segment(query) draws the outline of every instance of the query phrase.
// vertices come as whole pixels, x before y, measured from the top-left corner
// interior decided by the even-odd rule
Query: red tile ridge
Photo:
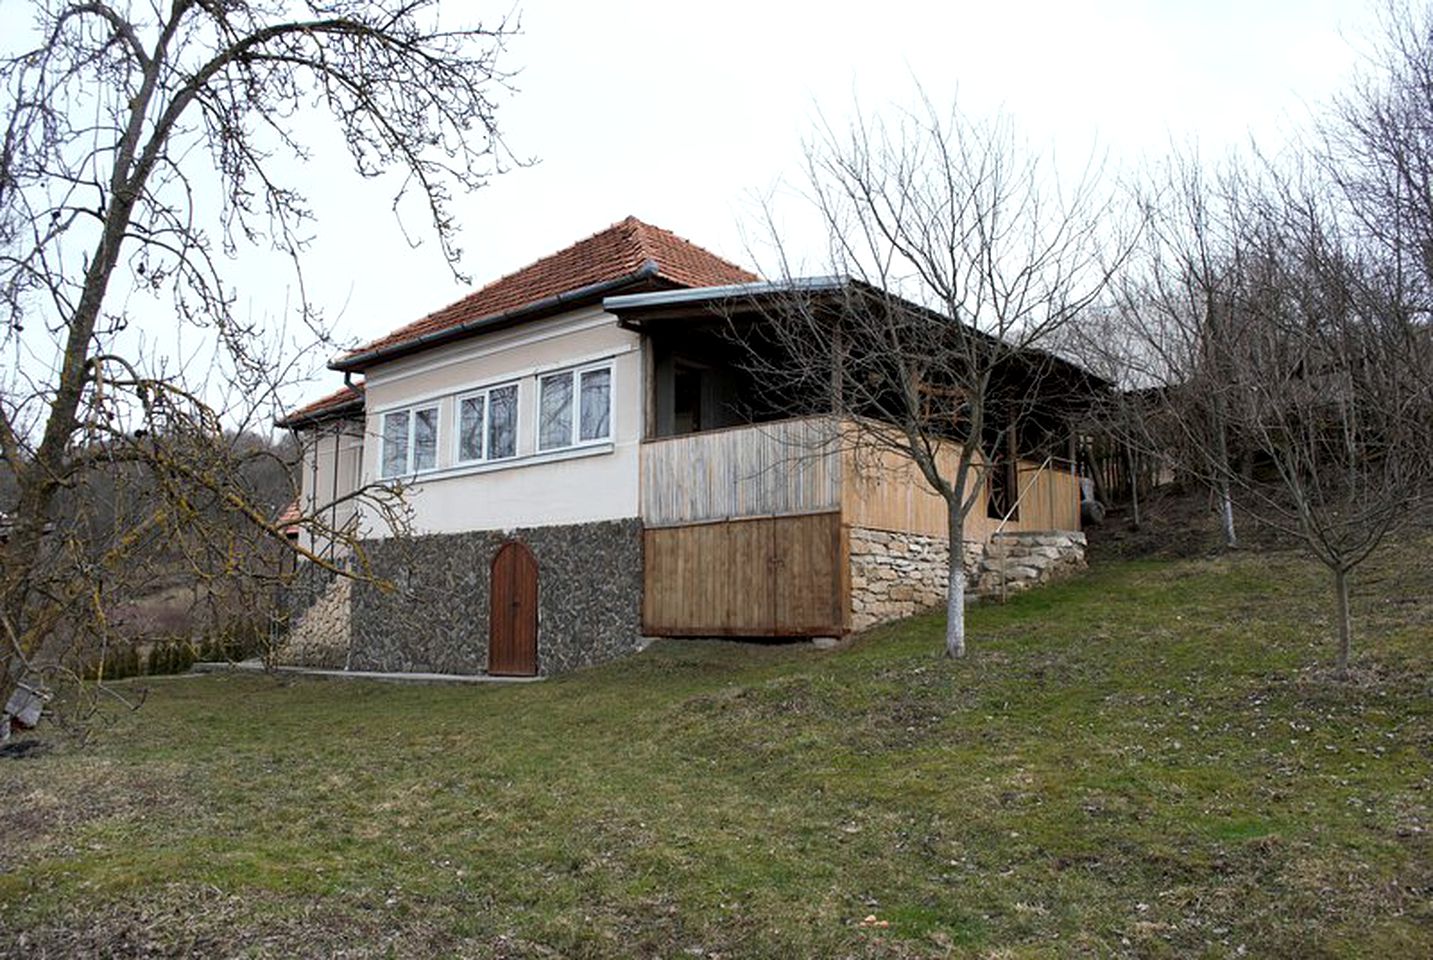
[[[643,282],[680,287],[720,286],[757,280],[754,274],[667,230],[629,216],[604,229],[487,284],[456,301],[338,358],[331,366],[341,369],[356,369],[355,360],[375,359],[416,348],[422,342],[454,336],[478,324],[549,304],[556,305],[561,297],[589,292],[595,298],[607,287]]]

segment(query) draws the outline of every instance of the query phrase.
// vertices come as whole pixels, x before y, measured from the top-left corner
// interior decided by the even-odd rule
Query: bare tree
[[[435,0],[250,0],[161,2],[33,0],[34,44],[0,59],[0,302],[5,342],[17,360],[0,394],[0,452],[13,482],[0,583],[0,708],[39,654],[80,633],[107,634],[111,585],[142,564],[146,546],[160,540],[189,543],[192,570],[210,577],[270,563],[272,545],[288,543],[244,469],[245,449],[233,439],[272,417],[276,387],[292,375],[295,359],[278,354],[279,336],[236,315],[234,287],[224,277],[225,260],[244,246],[270,247],[298,265],[310,230],[311,210],[285,177],[310,158],[303,134],[317,119],[332,119],[360,176],[397,175],[396,210],[407,195],[422,209],[450,264],[457,262],[451,192],[481,187],[507,160],[495,121],[495,94],[507,84],[498,60],[513,23],[459,25]],[[117,510],[109,538],[97,543],[58,509],[83,491],[87,476],[124,465],[148,475],[143,509]],[[159,310],[212,346],[211,363],[153,348],[131,328],[148,296],[168,301]],[[201,517],[227,517],[225,526],[199,530]],[[305,302],[300,317],[316,325],[317,313]]]
[[[1130,433],[1133,441],[1175,456],[1184,470],[1222,491],[1227,536],[1234,501],[1260,521],[1299,539],[1330,572],[1337,614],[1337,669],[1347,671],[1352,643],[1349,579],[1388,536],[1426,511],[1433,451],[1433,337],[1428,308],[1428,184],[1420,170],[1432,170],[1427,132],[1433,125],[1433,100],[1409,92],[1423,90],[1433,43],[1425,17],[1394,30],[1383,86],[1366,84],[1339,104],[1329,152],[1319,155],[1302,148],[1261,164],[1258,178],[1237,170],[1209,179],[1192,162],[1178,158],[1136,269],[1124,285],[1115,319],[1125,338],[1097,337],[1118,343],[1123,362],[1120,379],[1151,404],[1150,429]],[[1409,45],[1421,36],[1422,55],[1411,54]]]
[[[1229,341],[1238,339],[1243,327],[1238,301],[1241,231],[1250,188],[1243,167],[1232,161],[1211,175],[1194,154],[1176,154],[1142,190],[1140,204],[1145,213],[1145,229],[1105,308],[1082,317],[1065,340],[1072,352],[1123,388],[1106,399],[1097,415],[1098,425],[1132,458],[1167,458],[1181,466],[1185,474],[1208,484],[1217,505],[1224,546],[1237,547],[1233,479],[1244,459],[1229,425],[1230,379],[1222,368]]]
[[[1397,265],[1384,258],[1382,248],[1361,246],[1344,233],[1323,189],[1287,190],[1262,209],[1247,238],[1239,292],[1244,334],[1222,345],[1221,371],[1228,379],[1232,428],[1249,439],[1277,482],[1272,487],[1244,480],[1249,506],[1265,520],[1298,536],[1331,573],[1337,612],[1337,669],[1347,672],[1353,632],[1348,590],[1352,573],[1391,533],[1418,519],[1433,492],[1428,469],[1433,462],[1433,331],[1409,311]]]
[[[1120,217],[1090,170],[1071,190],[1061,190],[1053,159],[1027,147],[1004,116],[982,121],[953,110],[945,115],[925,99],[919,109],[887,122],[860,117],[847,133],[825,127],[806,150],[806,187],[829,245],[826,269],[838,283],[801,283],[776,239],[785,296],[768,313],[752,361],[771,401],[798,412],[830,411],[852,424],[845,440],[861,451],[887,452],[915,466],[925,483],[946,502],[949,554],[946,655],[964,657],[966,579],[960,556],[966,521],[1019,451],[1040,446],[1068,451],[1067,426],[1054,400],[1079,387],[1080,371],[1040,348],[1100,295],[1128,246],[1112,227]],[[1009,517],[1019,493],[999,483]]]
[[[1389,535],[1426,510],[1433,450],[1433,333],[1429,323],[1429,294],[1433,284],[1433,13],[1390,2],[1384,40],[1370,72],[1334,106],[1321,153],[1298,144],[1279,159],[1262,159],[1257,178],[1235,168],[1210,179],[1190,160],[1178,159],[1152,221],[1147,251],[1123,291],[1119,316],[1134,342],[1125,346],[1123,381],[1153,388],[1158,411],[1141,440],[1175,455],[1185,470],[1222,490],[1228,540],[1234,499],[1259,520],[1298,538],[1330,571],[1337,613],[1337,668],[1346,672],[1352,645],[1349,578]]]
[[[1336,99],[1322,126],[1324,171],[1342,193],[1363,238],[1380,247],[1404,298],[1420,300],[1424,309],[1433,290],[1433,5],[1405,0],[1384,0],[1381,34],[1376,38],[1362,73],[1347,92]]]
[[[1390,534],[1418,516],[1428,496],[1428,465],[1433,462],[1433,337],[1406,295],[1411,289],[1379,243],[1346,228],[1351,216],[1337,190],[1288,162],[1257,185],[1245,174],[1206,178],[1189,161],[1177,161],[1182,171],[1153,215],[1137,268],[1120,286],[1117,307],[1085,331],[1084,345],[1105,361],[1126,390],[1101,411],[1104,425],[1132,447],[1169,457],[1181,471],[1219,491],[1226,543],[1231,546],[1234,504],[1262,523],[1302,542],[1331,572],[1338,615],[1338,669],[1346,671],[1351,643],[1349,576]]]

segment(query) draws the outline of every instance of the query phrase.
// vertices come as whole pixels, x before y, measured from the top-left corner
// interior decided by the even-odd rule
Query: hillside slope
[[[625,662],[535,685],[477,688],[278,681],[249,677],[157,680],[142,710],[115,716],[90,744],[0,765],[0,955],[476,956],[1284,957],[1433,955],[1433,642],[1433,572],[1424,561],[1430,542],[1393,550],[1359,584],[1357,670],[1347,685],[1331,679],[1328,600],[1321,570],[1293,554],[1123,564],[971,614],[969,661],[939,660],[942,623],[935,616],[880,629],[837,651],[673,641]]]

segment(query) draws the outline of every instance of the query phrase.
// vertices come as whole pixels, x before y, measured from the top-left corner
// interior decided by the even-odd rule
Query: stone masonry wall
[[[946,538],[852,527],[849,532],[850,546],[852,628],[858,630],[944,605],[946,597],[949,552]],[[965,540],[962,545],[965,569],[969,575],[975,571],[981,555],[981,544]]]
[[[1045,531],[1041,532],[1007,532],[994,535],[985,550],[975,588],[984,596],[1000,596],[1028,589],[1085,568],[1086,537],[1082,532],[1066,531]]]
[[[853,527],[849,530],[851,589],[852,629],[859,630],[945,605],[949,555],[945,538]],[[1023,590],[1084,568],[1085,535],[1077,531],[997,533],[989,544],[963,541],[963,560],[970,597],[996,597]]]
[[[351,669],[466,674],[483,673],[487,665],[491,561],[502,544],[513,538],[527,544],[538,564],[538,669],[540,674],[553,674],[604,661],[641,649],[642,527],[636,518],[628,520],[503,531],[484,531],[371,541],[364,546],[379,576],[396,584],[398,589],[386,592],[367,582],[353,585]]]
[[[344,667],[348,653],[350,638],[352,581],[346,577],[326,576],[326,584],[314,595],[308,595],[311,602],[300,613],[296,605],[292,606],[294,619],[277,652],[277,661],[284,665],[329,668]]]

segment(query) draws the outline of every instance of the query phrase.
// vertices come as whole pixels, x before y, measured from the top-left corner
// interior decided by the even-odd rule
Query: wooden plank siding
[[[946,534],[945,502],[930,489],[914,464],[891,450],[856,449],[848,431],[844,443],[837,440],[835,420],[817,417],[717,430],[645,442],[641,452],[641,512],[645,526],[652,527],[839,511],[847,525],[936,536]],[[984,541],[995,531],[1079,530],[1079,479],[1065,462],[1043,465],[1021,459],[1017,476],[1018,516],[1004,523],[986,516],[985,497],[967,519],[965,540]],[[952,473],[958,455],[953,450],[940,453],[941,470]]]
[[[1077,531],[1081,530],[1081,504],[1080,478],[1069,462],[1053,463],[1043,471],[1040,465],[1022,461],[1020,467],[1020,482],[1023,495],[1020,507],[1020,529]]]
[[[943,537],[947,534],[946,502],[928,486],[916,465],[892,451],[847,450],[844,454],[841,514],[848,525],[883,530]],[[987,516],[988,491],[982,491],[981,500],[966,518],[964,539],[983,543],[998,531],[1080,530],[1080,495],[1078,478],[1066,464],[1044,466],[1022,459],[1017,476],[1018,516],[1005,522]],[[940,453],[939,462],[943,474],[952,475],[959,455],[953,450]]]
[[[645,525],[659,526],[767,516],[796,515],[832,511],[840,506],[841,460],[834,420],[816,417],[723,429],[649,441],[642,445],[641,510]]]
[[[717,430],[642,444],[641,490],[644,548],[643,633],[658,636],[837,636],[850,631],[850,531],[853,526],[942,537],[946,536],[945,502],[928,488],[915,466],[895,453],[844,450],[835,442],[836,422],[826,417]],[[1046,468],[1021,460],[1018,472],[1019,517],[1004,524],[987,517],[983,500],[967,520],[965,539],[985,542],[995,531],[1079,530],[1079,482],[1068,466]],[[956,454],[943,454],[943,469],[953,469]]]
[[[769,522],[773,529],[773,562],[777,629],[784,635],[811,636],[821,635],[836,636],[845,633],[849,627],[849,568],[846,532],[838,512],[830,514],[775,518]]]
[[[643,632],[651,636],[837,636],[849,630],[849,573],[844,529],[839,512],[766,518],[644,529]]]

